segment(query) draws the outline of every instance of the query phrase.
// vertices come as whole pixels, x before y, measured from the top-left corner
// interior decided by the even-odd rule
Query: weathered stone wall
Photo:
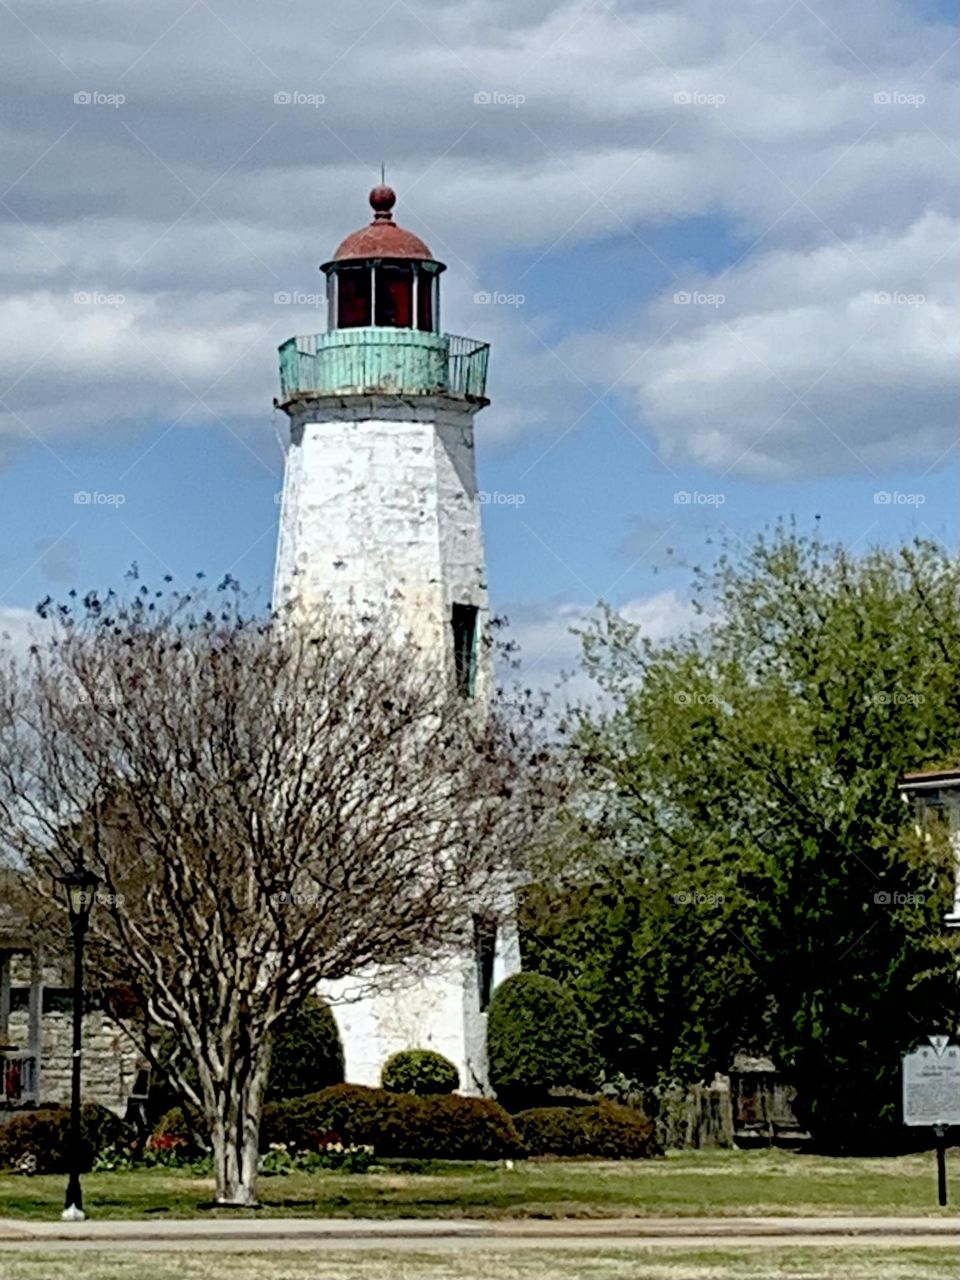
[[[120,1114],[124,1113],[142,1056],[121,1028],[100,1011],[92,1010],[84,1015],[81,1083],[83,1100],[99,1102]],[[72,1011],[48,1010],[41,1015],[41,1047],[38,1083],[38,1102],[69,1103],[71,1093],[72,1036]],[[11,1010],[7,1032],[9,1043],[26,1055],[30,1050],[27,1008]],[[44,960],[39,969],[44,988],[62,991],[68,989],[70,977],[64,962]],[[31,962],[29,955],[19,954],[11,957],[11,984],[21,990],[30,983]]]
[[[481,1011],[477,966],[472,955],[458,955],[406,979],[394,978],[387,988],[357,998],[361,988],[357,978],[323,986],[319,994],[331,1005],[344,1048],[346,1081],[378,1087],[384,1061],[395,1052],[412,1048],[430,1048],[446,1056],[458,1069],[462,1092],[475,1095],[487,1092],[486,1012]],[[493,975],[494,986],[521,968],[517,929],[510,922],[499,930]]]
[[[441,396],[409,398],[371,395],[317,400],[303,407],[292,422],[280,524],[274,600],[278,605],[295,600],[307,610],[325,605],[349,618],[390,620],[440,666],[453,671],[452,605],[456,603],[476,606],[479,637],[485,637],[489,614],[480,507],[475,478],[473,407]],[[471,951],[374,995],[356,1000],[357,980],[347,980],[321,992],[333,1005],[344,1046],[347,1080],[356,1083],[378,1085],[383,1062],[395,1051],[416,1047],[437,1049],[457,1065],[465,1091],[482,1092],[486,1087],[486,1015],[481,1012],[476,960]],[[516,930],[509,923],[498,939],[495,982],[520,969]],[[487,646],[479,644],[475,693],[480,702],[489,694],[492,664]]]
[[[82,1100],[101,1103],[122,1115],[134,1083],[136,1072],[141,1056],[124,1032],[103,1013],[94,1010],[84,1016],[82,1070]],[[39,1079],[39,1101],[69,1103],[71,1092],[72,1035],[72,1013],[51,1011],[42,1015],[42,1043]],[[12,1043],[25,1046],[27,1041],[27,1018],[25,1009],[11,1013],[9,1032]]]
[[[454,601],[477,606],[482,635],[488,608],[480,513],[474,469],[472,416],[468,411],[434,403],[425,404],[356,397],[357,403],[314,406],[292,425],[281,514],[274,598],[277,604],[297,598],[306,608],[326,604],[346,615],[377,620],[393,617],[425,648],[449,660],[452,653],[450,613]]]

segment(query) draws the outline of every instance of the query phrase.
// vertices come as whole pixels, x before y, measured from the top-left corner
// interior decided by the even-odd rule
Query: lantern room
[[[418,237],[393,222],[392,209],[396,202],[395,192],[389,186],[379,185],[371,191],[369,200],[375,214],[370,224],[348,236],[337,249],[332,260],[321,265],[327,281],[328,330],[379,327],[439,332],[439,275],[446,267],[433,258],[428,246]]]

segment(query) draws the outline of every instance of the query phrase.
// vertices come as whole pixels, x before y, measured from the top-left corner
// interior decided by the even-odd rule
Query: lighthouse
[[[482,703],[490,694],[488,593],[474,453],[474,418],[486,404],[488,344],[442,332],[440,325],[442,264],[423,241],[394,221],[395,192],[381,184],[371,191],[372,222],[347,236],[321,269],[327,280],[327,332],[292,337],[280,347],[280,396],[276,403],[290,419],[274,589],[274,606],[328,612],[368,625],[390,625],[411,639],[419,654],[446,671],[461,696]],[[342,1038],[347,1082],[377,1085],[384,1061],[397,1050],[430,1047],[457,1065],[463,1092],[486,1092],[485,1013],[493,985],[519,968],[518,944],[509,914],[501,921],[486,913],[473,919],[473,945],[426,973],[410,975],[374,995],[357,996],[362,986],[346,980],[322,992],[332,1003]]]

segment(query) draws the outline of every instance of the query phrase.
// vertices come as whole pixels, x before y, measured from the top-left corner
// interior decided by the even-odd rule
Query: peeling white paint
[[[456,603],[476,606],[480,637],[487,635],[489,612],[480,509],[475,476],[473,417],[478,406],[443,396],[406,398],[371,395],[317,399],[291,409],[291,441],[287,457],[274,595],[276,606],[296,602],[309,612],[323,605],[356,617],[383,618],[393,614],[418,647],[453,672],[452,605]],[[332,1001],[343,1041],[348,1082],[377,1085],[385,1058],[404,1048],[435,1048],[457,1065],[464,1093],[487,1091],[485,1013],[481,1012],[477,965],[472,952],[453,956],[432,971],[393,982],[388,990],[357,999],[359,979],[335,984],[320,993]],[[498,935],[495,982],[519,970],[519,945],[510,916]],[[487,697],[492,676],[489,655],[481,644],[476,696]]]

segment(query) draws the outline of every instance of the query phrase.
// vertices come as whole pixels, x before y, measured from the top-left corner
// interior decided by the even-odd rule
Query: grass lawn
[[[0,1254],[0,1280],[218,1280],[226,1275],[232,1280],[572,1280],[735,1280],[881,1280],[921,1280],[949,1275],[953,1260],[948,1249],[800,1247],[791,1250],[755,1248],[741,1250],[661,1252],[639,1249],[604,1249],[589,1253],[547,1250],[519,1253],[494,1250],[480,1253],[412,1252],[401,1255],[370,1250],[230,1254],[203,1252],[152,1254],[129,1252]]]
[[[627,1162],[521,1162],[511,1171],[498,1164],[426,1165],[423,1171],[392,1170],[362,1175],[302,1174],[261,1178],[259,1193],[263,1207],[260,1216],[541,1218],[667,1215],[952,1215],[957,1206],[940,1209],[936,1206],[934,1157],[930,1154],[875,1159],[831,1158],[764,1150],[752,1151],[675,1153],[658,1160]],[[87,1212],[98,1217],[198,1216],[197,1204],[212,1198],[212,1181],[183,1171],[153,1169],[130,1173],[89,1174],[83,1179]],[[54,1218],[62,1206],[65,1181],[62,1176],[28,1176],[0,1174],[0,1217]],[[955,1201],[956,1151],[951,1153],[951,1202]]]

